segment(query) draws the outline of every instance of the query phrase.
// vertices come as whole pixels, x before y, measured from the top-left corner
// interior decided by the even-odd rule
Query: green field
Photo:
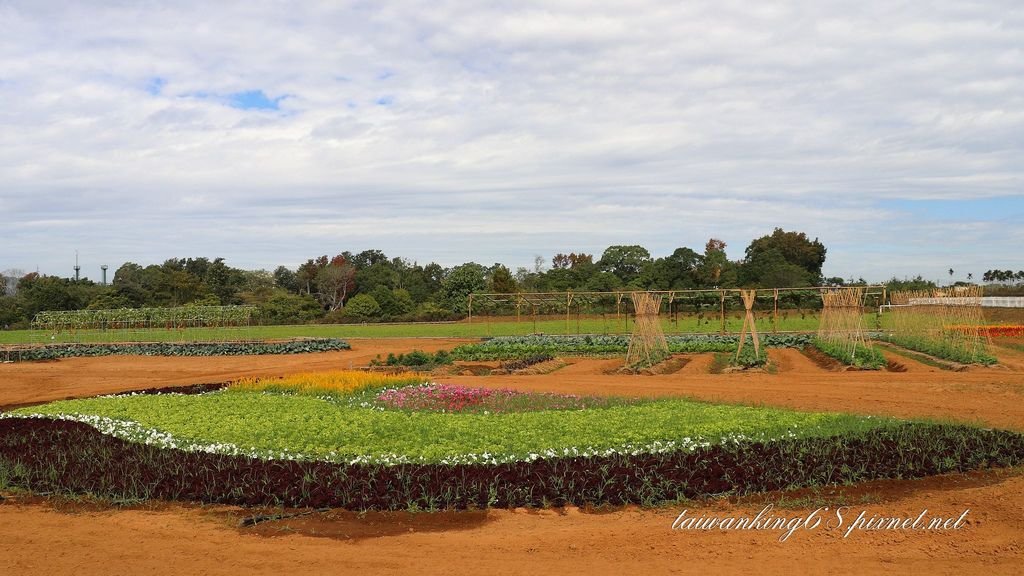
[[[230,445],[252,455],[300,454],[307,458],[343,461],[355,457],[384,462],[405,458],[415,461],[435,462],[465,459],[470,461],[527,459],[548,450],[617,451],[641,450],[665,442],[674,442],[675,450],[730,441],[812,436],[821,437],[872,429],[895,424],[893,420],[838,414],[806,413],[774,408],[721,405],[681,399],[646,401],[595,409],[488,414],[419,412],[375,409],[303,395],[283,395],[231,390],[201,395],[158,395],[112,397],[64,401],[18,410],[14,414],[87,415],[134,422],[142,427],[122,433],[131,440],[167,446],[159,433],[173,434],[173,445]]]
[[[633,328],[632,318],[609,316],[605,318],[577,317],[537,320],[524,316],[522,321],[491,321],[485,317],[474,318],[472,322],[380,324],[321,324],[230,328],[152,329],[125,331],[84,330],[56,333],[34,330],[0,331],[0,344],[31,344],[77,342],[152,342],[261,340],[309,337],[326,338],[400,338],[417,337],[472,338],[537,334],[628,334]],[[780,331],[815,331],[818,327],[818,315],[809,313],[802,315],[792,311],[784,316],[780,314],[778,325],[774,327],[770,316],[757,318],[759,332],[767,333],[776,328]],[[718,317],[695,318],[680,315],[677,322],[667,318],[661,320],[666,334],[691,333],[719,333],[723,327]],[[726,333],[739,333],[744,319],[740,313],[731,313],[726,320]],[[875,327],[875,314],[864,314],[864,326],[869,329]]]

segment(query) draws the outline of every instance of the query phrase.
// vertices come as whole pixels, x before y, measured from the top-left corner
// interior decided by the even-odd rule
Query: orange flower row
[[[350,394],[366,388],[390,386],[401,386],[424,383],[428,380],[427,376],[410,372],[395,374],[389,374],[355,371],[333,371],[329,372],[301,373],[279,378],[243,378],[232,383],[229,387],[236,390],[259,391],[279,391],[314,394],[327,393]]]
[[[1024,325],[989,325],[987,326],[953,326],[950,328],[963,332],[974,331],[976,328],[982,336],[986,335],[990,337],[1008,337],[1017,338],[1024,337]]]

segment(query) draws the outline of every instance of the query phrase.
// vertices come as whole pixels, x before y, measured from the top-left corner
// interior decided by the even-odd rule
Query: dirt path
[[[917,373],[938,372],[943,372],[940,368],[928,365],[910,358],[882,348],[878,348],[881,352],[886,360],[895,362],[903,366],[907,372]]]
[[[1008,346],[1000,345],[997,341],[992,347],[992,351],[996,354],[999,359],[1001,364],[1012,370],[1024,371],[1024,352]]]
[[[769,360],[777,364],[779,372],[784,373],[815,374],[820,374],[828,371],[819,366],[812,360],[798,350],[790,348],[777,348],[768,350],[768,354]]]
[[[0,406],[62,399],[144,388],[219,382],[244,376],[279,376],[297,372],[335,370],[364,366],[379,355],[385,357],[389,352],[402,353],[416,349],[430,352],[451,348],[474,340],[436,339],[350,339],[351,350],[325,353],[267,356],[193,357],[150,357],[116,356],[66,359],[57,361],[0,364]]]
[[[623,363],[622,359],[567,358],[566,361],[571,364],[557,371],[559,376],[601,375],[608,373],[622,367]]]
[[[714,360],[714,354],[708,353],[698,354],[686,355],[690,360],[677,374],[709,374]]]
[[[574,509],[534,511],[497,510],[436,517],[428,514],[346,515],[265,524],[258,530],[235,528],[240,513],[226,508],[187,508],[174,505],[153,510],[60,512],[47,505],[0,504],[0,546],[5,574],[148,574],[152,575],[201,574],[513,574],[536,573],[615,575],[626,573],[669,574],[954,574],[977,575],[1018,574],[1024,558],[1024,470],[911,481],[875,483],[831,495],[809,496],[810,504],[780,506],[768,513],[787,518],[805,518],[818,506],[847,504],[843,527],[836,527],[833,509],[824,513],[825,522],[815,530],[799,530],[783,543],[780,531],[721,531],[671,530],[674,521],[685,508],[690,516],[753,517],[767,502],[778,502],[778,495],[762,496],[737,505],[721,501],[644,510],[631,507],[597,514]],[[969,511],[960,530],[943,532],[857,531],[842,537],[859,513],[916,518],[925,509],[931,514],[956,518]]]
[[[839,574],[844,573],[1017,574],[1024,563],[1024,469],[837,488],[822,494],[760,495],[737,505],[722,500],[687,506],[692,513],[728,517],[757,514],[765,501],[791,503],[776,515],[805,516],[819,506],[848,504],[846,524],[857,514],[915,517],[923,511],[953,517],[970,508],[966,527],[956,532],[857,531],[847,538],[836,528],[797,532],[786,542],[778,542],[778,532],[674,531],[670,528],[682,506],[648,510],[630,508],[589,514],[577,510],[515,511],[499,510],[444,515],[404,514],[358,516],[341,512],[263,525],[256,531],[236,528],[241,512],[231,508],[160,505],[138,510],[57,510],[52,503],[21,504],[18,498],[0,501],[0,573],[21,574],[348,574],[418,573],[422,574],[619,573],[676,573]],[[549,375],[457,377],[444,380],[463,384],[589,394],[648,396],[686,396],[805,409],[953,419],[1024,430],[1024,372],[1005,367],[957,373],[938,370],[896,373],[812,371],[783,355],[792,365],[776,374],[713,374],[688,370],[664,376],[609,376],[602,372],[616,360],[584,360]],[[216,381],[251,374],[275,374],[346,367],[365,363],[379,353],[450,348],[458,342],[417,340],[353,341],[353,351],[299,356],[214,358],[93,358],[38,364],[0,365],[0,404],[166,385]],[[707,357],[698,354],[687,368]]]

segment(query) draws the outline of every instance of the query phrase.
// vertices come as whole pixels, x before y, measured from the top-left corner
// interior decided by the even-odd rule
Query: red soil
[[[849,514],[916,516],[925,508],[932,514],[957,516],[970,509],[964,529],[951,532],[856,532],[844,540],[842,530],[798,531],[784,543],[777,532],[671,531],[672,522],[685,506],[588,512],[576,509],[425,514],[352,514],[339,511],[265,523],[253,528],[237,528],[238,520],[254,511],[156,503],[136,509],[110,509],[6,495],[0,506],[0,574],[147,574],[494,573],[720,573],[797,574],[851,573],[1016,574],[1024,564],[1024,470],[1016,469],[907,481],[890,481],[826,490],[755,496],[739,503],[721,500],[685,505],[693,513],[724,517],[755,514],[767,502],[789,504],[775,514],[804,517],[819,506],[850,505]],[[930,369],[898,356],[909,372],[829,372],[794,351],[772,351],[779,372],[713,375],[696,369],[710,364],[710,355],[696,355],[680,373],[658,376],[605,375],[608,360],[583,360],[548,375],[457,377],[445,379],[462,384],[577,393],[648,396],[693,396],[713,400],[768,404],[803,409],[954,419],[1024,431],[1024,370],[1017,367],[1018,355],[1007,353],[1008,366],[957,373]],[[353,351],[295,356],[216,358],[90,358],[35,364],[0,365],[0,405],[161,386],[221,381],[236,377],[343,368],[366,363],[377,354],[455,346],[455,340],[353,340]]]

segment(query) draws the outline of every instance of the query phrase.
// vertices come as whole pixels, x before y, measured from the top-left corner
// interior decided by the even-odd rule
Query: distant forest
[[[109,285],[35,273],[0,275],[0,328],[25,328],[38,311],[246,304],[258,306],[261,324],[455,320],[465,316],[468,293],[482,293],[694,289],[746,287],[764,288],[864,284],[864,279],[823,278],[827,247],[803,233],[778,230],[750,242],[741,260],[731,261],[725,256],[726,243],[712,237],[700,252],[684,246],[665,257],[655,258],[640,245],[610,245],[598,258],[588,253],[557,253],[549,262],[538,256],[532,268],[512,270],[499,262],[488,267],[471,261],[448,269],[435,263],[423,265],[376,250],[313,257],[295,268],[282,265],[273,270],[243,270],[229,266],[222,258],[172,258],[159,265],[142,266],[129,261],[117,268]],[[989,270],[979,279],[968,273],[967,280],[997,284],[987,293],[1010,295],[1024,293],[1024,271]],[[889,289],[923,289],[937,286],[919,277],[909,280],[890,279]]]

